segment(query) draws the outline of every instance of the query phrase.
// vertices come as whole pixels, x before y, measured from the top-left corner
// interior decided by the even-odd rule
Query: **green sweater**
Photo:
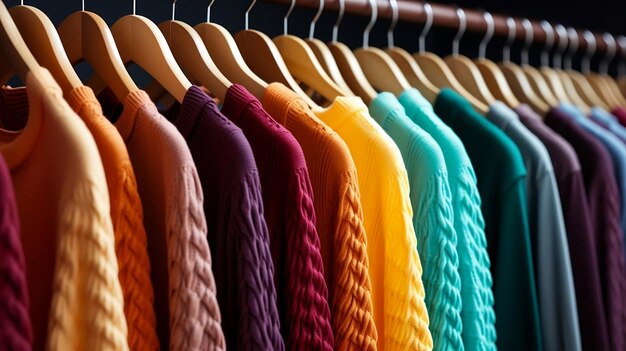
[[[491,261],[491,269],[494,281],[493,290],[495,301],[497,340],[497,349],[511,351],[520,350],[542,350],[542,339],[534,271],[531,252],[526,200],[526,171],[520,151],[510,138],[484,117],[477,113],[466,100],[450,89],[442,89],[435,102],[434,109],[447,125],[451,127],[463,142],[476,172],[479,192],[481,197],[488,251]]]
[[[460,314],[462,306],[460,289],[461,285],[458,269],[459,263],[457,252],[457,238],[453,223],[453,213],[446,166],[442,151],[430,135],[409,120],[397,99],[391,93],[380,93],[370,105],[370,114],[393,140],[399,148],[407,170],[410,184],[410,197],[413,210],[413,224],[417,239],[417,247],[423,267],[423,278],[426,295],[426,305],[430,318],[429,328],[432,333],[434,350],[464,350],[462,339],[462,323]]]
[[[408,89],[398,98],[411,120],[430,134],[442,150],[448,171],[448,181],[451,189],[454,218],[454,227],[458,236],[459,273],[461,280],[461,287],[463,332],[462,337],[466,351],[496,351],[496,337],[494,303],[492,288],[492,278],[486,240],[484,219],[481,210],[481,201],[476,182],[476,174],[463,144],[456,134],[435,114],[431,104],[415,89]]]

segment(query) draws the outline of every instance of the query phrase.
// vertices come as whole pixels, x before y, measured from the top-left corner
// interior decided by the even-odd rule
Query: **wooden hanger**
[[[460,84],[443,59],[433,53],[423,52],[417,52],[413,56],[417,63],[429,80],[438,88],[450,88],[454,90],[470,102],[470,103],[475,109],[484,114],[488,112],[488,106],[477,99],[472,95]],[[432,16],[432,7],[427,3],[423,4],[427,18]],[[425,36],[430,28],[425,28],[421,34]]]
[[[222,73],[212,60],[204,44],[198,34],[192,27],[185,23],[174,19],[176,1],[172,2],[173,10],[173,15],[172,20],[163,22],[158,26],[166,39],[173,54],[181,68],[189,77],[198,82],[206,88],[215,96],[222,101],[225,99],[227,90],[232,84]]]
[[[121,59],[114,40],[109,28],[102,18],[94,13],[85,11],[83,7],[82,11],[74,12],[63,21],[57,29],[66,54],[72,65],[76,65],[83,61],[89,62],[93,69],[103,80],[116,96],[119,101],[124,101],[128,94],[139,89],[128,73]]]
[[[236,34],[234,38],[241,53],[245,61],[251,69],[263,79],[269,82],[279,82],[285,85],[301,97],[312,109],[320,109],[320,106],[315,103],[301,88],[291,74],[276,45],[268,36],[261,32],[248,29],[248,23],[249,13],[258,0],[253,0],[246,12],[245,16],[246,20],[246,26],[244,30]]]
[[[496,100],[489,90],[477,66],[466,56],[459,55],[459,50],[460,40],[466,29],[467,24],[464,10],[458,7],[456,11],[459,19],[459,29],[453,41],[453,53],[445,58],[446,63],[454,75],[464,88],[484,104],[489,105]]]
[[[620,106],[626,106],[626,101],[620,92],[617,84],[613,78],[608,75],[608,68],[609,64],[615,57],[617,49],[617,44],[613,36],[608,33],[604,33],[603,38],[607,46],[607,49],[604,56],[601,61],[599,67],[599,73],[591,73],[589,70],[586,76],[594,90],[598,93],[603,95],[610,100],[610,104],[612,108]]]
[[[195,29],[214,62],[223,74],[231,81],[242,85],[256,97],[261,100],[269,84],[255,74],[247,65],[240,52],[234,39],[228,31],[220,25],[210,22],[210,10],[214,0],[212,0],[207,7],[207,21],[203,23],[196,25]]]
[[[39,77],[41,73],[41,67],[36,60],[28,48],[14,22],[4,3],[0,1],[0,77],[3,83],[8,81],[15,72],[24,83],[29,74]]]
[[[350,88],[357,96],[361,97],[368,106],[371,102],[378,94],[367,79],[357,59],[354,54],[345,44],[338,42],[330,42],[328,46],[334,58],[343,77]]]
[[[42,11],[30,6],[16,6],[8,10],[11,16],[22,37],[39,64],[48,69],[61,88],[64,94],[67,94],[74,89],[83,85],[66,55],[60,38],[54,26],[47,16]]]

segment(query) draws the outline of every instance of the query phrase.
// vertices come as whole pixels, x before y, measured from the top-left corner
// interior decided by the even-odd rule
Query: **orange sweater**
[[[34,335],[34,349],[69,350],[128,350],[127,332],[122,291],[118,278],[118,265],[115,254],[115,240],[109,212],[109,199],[103,166],[94,140],[84,124],[63,99],[61,90],[47,71],[41,68],[41,82],[31,75],[27,79],[28,101],[12,101],[10,91],[6,92],[3,103],[13,104],[12,111],[20,121],[29,109],[28,122],[21,132],[0,131],[0,149],[10,169],[18,205],[23,246],[27,265],[27,276]],[[2,114],[3,121],[15,116]]]
[[[368,268],[367,248],[356,169],[348,148],[341,138],[316,117],[301,98],[281,84],[277,83],[272,85],[266,90],[262,105],[270,115],[289,130],[297,139],[304,152],[314,193],[314,204],[317,215],[317,229],[320,239],[325,278],[329,289],[329,301],[331,309],[331,318],[336,350],[376,350],[377,332],[374,324],[370,282]]]
[[[66,98],[71,107],[83,120],[94,137],[100,153],[106,177],[110,201],[110,212],[115,235],[117,260],[120,268],[119,277],[124,296],[124,310],[128,326],[128,342],[131,350],[155,350],[159,348],[156,332],[156,319],[154,309],[154,295],[150,275],[150,263],[147,251],[147,240],[143,222],[143,212],[137,188],[135,176],[127,149],[118,131],[103,115],[102,109],[91,88],[83,86],[72,90]]]

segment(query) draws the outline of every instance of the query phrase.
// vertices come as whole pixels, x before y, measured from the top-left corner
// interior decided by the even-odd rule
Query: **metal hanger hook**
[[[250,4],[245,13],[245,30],[248,30],[249,28],[249,15],[251,11],[255,4],[256,4],[257,0],[252,0],[251,4]]]
[[[319,5],[318,10],[313,19],[310,25],[309,38],[309,39],[313,39],[314,37],[315,27],[317,22],[321,16],[322,12],[323,12],[325,0],[319,0]]]
[[[463,9],[459,7],[456,9],[456,13],[459,20],[459,28],[453,40],[452,45],[452,56],[459,56],[459,48],[460,40],[465,33],[467,26],[467,21],[465,13]]]
[[[85,10],[85,1],[83,0],[81,0],[81,11],[84,12]]]
[[[132,3],[132,15],[136,15],[136,0],[133,0]],[[21,0],[22,6],[23,4],[23,0]]]
[[[532,43],[534,39],[534,34],[533,27],[531,21],[527,19],[522,19],[522,26],[525,30],[525,34],[524,45],[521,52],[521,65],[529,65],[529,48]]]
[[[543,21],[539,24],[546,34],[546,41],[541,53],[541,65],[545,67],[549,66],[549,52],[552,48],[554,44],[554,30],[548,21]]]
[[[345,0],[339,0],[339,11],[337,19],[333,27],[332,34],[332,42],[335,43],[337,42],[339,25],[341,24],[345,11]]]
[[[369,0],[369,2],[371,9],[371,16],[370,21],[364,30],[363,35],[363,48],[368,48],[369,46],[369,35],[377,20],[378,14],[378,12],[376,0]]]
[[[569,45],[568,49],[564,58],[564,68],[567,70],[571,70],[573,66],[573,58],[578,50],[579,46],[579,39],[578,34],[574,28],[570,27],[567,30],[567,35],[569,39]]]
[[[493,36],[495,29],[495,25],[493,17],[489,12],[484,12],[483,17],[487,25],[487,30],[483,38],[480,43],[479,48],[479,58],[483,60],[486,56],[486,52],[487,46]]]
[[[215,0],[210,0],[208,5],[207,8],[207,18],[206,22],[209,23],[210,23],[211,12],[211,8]]]
[[[586,43],[587,43],[587,47],[584,55],[581,62],[581,68],[582,72],[586,74],[591,71],[591,58],[596,54],[597,45],[595,37],[591,31],[585,30],[583,33],[583,37]]]
[[[608,70],[610,62],[614,61],[617,51],[617,44],[615,38],[609,33],[604,33],[602,37],[604,41],[607,45],[607,49],[600,63],[599,68],[599,72],[603,74],[608,74]]]
[[[555,28],[556,34],[557,32],[558,44],[557,49],[554,54],[553,61],[553,67],[558,69],[562,69],[562,56],[568,46],[569,40],[566,29],[563,25],[559,24]]]
[[[516,33],[516,25],[515,21],[512,17],[508,17],[506,20],[508,31],[507,39],[503,50],[503,61],[508,62],[510,62],[511,45],[515,39]]]
[[[626,63],[625,59],[626,55],[626,36],[620,35],[617,40],[617,44],[620,48],[620,54],[621,58],[618,63],[618,76],[622,77],[626,75]]]
[[[295,6],[296,2],[296,0],[291,0],[290,6],[288,10],[283,19],[283,24],[284,28],[283,29],[284,35],[288,35],[288,20]]]
[[[392,19],[389,27],[387,33],[388,43],[388,47],[393,49],[394,45],[394,31],[398,21],[399,13],[398,5],[396,0],[390,0],[390,4],[392,11]]]
[[[426,49],[426,37],[430,31],[433,26],[433,8],[428,2],[424,2],[423,6],[426,17],[426,23],[424,23],[424,27],[421,32],[419,38],[419,52],[423,53]]]
[[[177,0],[173,0],[172,3],[172,21],[176,20],[175,19],[175,15],[176,5]]]

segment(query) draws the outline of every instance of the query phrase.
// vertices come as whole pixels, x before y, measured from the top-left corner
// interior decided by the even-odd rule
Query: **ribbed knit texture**
[[[377,332],[374,323],[370,281],[368,271],[369,266],[366,235],[363,224],[363,217],[356,169],[348,148],[344,141],[333,131],[315,116],[303,100],[296,94],[280,84],[272,84],[266,92],[263,101],[264,107],[269,114],[291,132],[301,145],[305,156],[314,193],[314,203],[317,216],[317,229],[321,244],[320,250],[324,264],[324,274],[329,290],[329,300],[332,326],[335,339],[334,350],[368,350],[372,351],[377,349]],[[231,90],[236,91],[236,85]]]
[[[462,306],[461,315],[463,326],[462,338],[466,351],[496,351],[495,313],[493,308],[494,302],[492,287],[493,282],[490,270],[490,260],[488,255],[484,221],[480,206],[481,202],[475,173],[465,147],[458,137],[434,112],[431,104],[415,89],[407,89],[398,99],[404,108],[408,117],[432,136],[441,148],[446,162],[454,215],[454,225],[458,238],[457,250],[459,259],[459,273],[461,281],[461,292]]]
[[[212,99],[199,88],[194,86],[187,91],[182,105],[176,104],[179,110],[172,109],[166,116],[177,128],[186,140],[197,167],[204,197],[204,208],[208,229],[208,240],[213,260],[213,270],[217,285],[217,295],[222,317],[222,325],[228,348],[240,350],[284,350],[284,343],[281,335],[274,283],[274,268],[270,252],[268,231],[263,212],[263,202],[258,172],[251,148],[242,131],[225,117],[221,113]]]
[[[29,313],[28,290],[26,280],[26,266],[22,244],[20,239],[19,216],[14,192],[10,174],[4,159],[0,155],[0,297],[0,345],[8,350],[25,351],[32,349],[33,335]]]
[[[116,252],[119,268],[119,278],[124,296],[124,310],[128,326],[128,342],[131,350],[154,350],[159,348],[156,332],[156,317],[154,311],[154,294],[150,277],[150,263],[147,250],[147,240],[143,222],[143,212],[137,188],[135,176],[127,150],[121,137],[114,126],[104,117],[101,106],[90,88],[83,86],[71,91],[66,98],[73,110],[82,118],[96,141],[102,160],[107,181],[110,203],[110,212],[116,240]]]
[[[301,148],[291,133],[270,117],[257,99],[249,95],[247,99],[232,99],[237,92],[230,88],[222,110],[225,115],[241,128],[251,145],[260,174],[266,221],[268,225],[271,249],[275,270],[275,277],[281,321],[282,334],[288,350],[331,350],[334,344],[330,320],[330,312],[327,300],[328,293],[323,274],[323,264],[320,252],[320,243],[316,228],[316,217],[313,201],[313,193],[304,156]]]
[[[148,247],[151,264],[151,278],[155,293],[155,307],[157,319],[157,334],[160,340],[161,348],[173,350],[225,350],[224,336],[220,325],[221,319],[213,274],[211,270],[211,257],[207,241],[207,226],[202,206],[203,196],[196,168],[189,150],[183,138],[174,127],[160,115],[146,93],[142,91],[136,91],[129,94],[124,102],[124,111],[115,124],[125,142],[137,177],[138,187],[144,211],[144,223],[148,239]]]
[[[115,240],[109,212],[109,200],[103,166],[94,140],[84,124],[63,99],[61,90],[47,71],[41,68],[37,73],[41,81],[31,74],[27,77],[28,97],[28,123],[20,133],[12,136],[4,131],[0,137],[5,143],[0,149],[9,166],[16,194],[20,219],[21,235],[26,261],[31,316],[35,340],[33,349],[66,350],[128,350],[128,344],[123,295],[118,276],[118,266],[115,254]],[[11,104],[10,95],[6,95],[3,102]]]
[[[422,279],[422,268],[417,250],[417,243],[411,219],[413,214],[409,196],[410,191],[407,173],[400,152],[393,142],[368,114],[367,107],[359,98],[337,98],[329,108],[316,115],[341,136],[349,147],[356,165],[364,215],[364,225],[367,236],[370,278],[372,283],[372,300],[374,304],[374,319],[379,336],[377,348],[387,350],[431,350],[434,345],[429,328],[429,319],[424,300],[425,294]]]
[[[462,340],[461,301],[461,283],[458,271],[459,261],[457,251],[457,238],[453,223],[454,218],[446,165],[441,149],[430,135],[411,121],[406,115],[403,107],[392,93],[381,93],[370,103],[370,112],[372,116],[395,142],[401,152],[408,174],[410,186],[410,197],[413,210],[413,224],[417,240],[417,247],[424,270],[423,277],[426,295],[425,299],[430,319],[430,329],[433,339],[433,350],[465,350]]]

